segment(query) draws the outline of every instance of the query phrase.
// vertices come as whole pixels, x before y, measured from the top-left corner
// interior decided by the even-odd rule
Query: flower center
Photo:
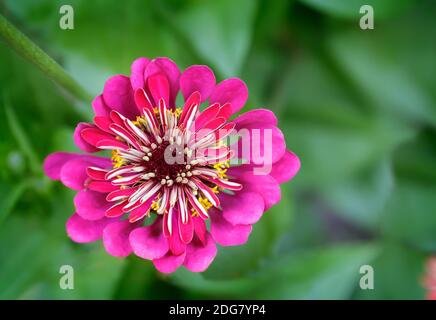
[[[143,113],[135,122],[118,115],[114,117],[117,121],[111,127],[116,135],[116,147],[112,153],[113,169],[104,176],[110,181],[113,186],[118,186],[119,190],[114,191],[107,197],[112,201],[117,201],[116,205],[109,210],[108,217],[129,212],[129,221],[133,222],[137,221],[146,215],[152,210],[158,214],[168,214],[170,220],[172,213],[175,209],[183,224],[188,222],[190,215],[198,215],[204,219],[208,219],[208,209],[212,207],[219,207],[219,200],[216,194],[225,189],[232,190],[240,190],[243,186],[227,179],[226,173],[231,155],[231,151],[221,140],[216,138],[216,130],[225,124],[223,120],[210,119],[211,123],[205,133],[201,133],[195,129],[193,124],[198,110],[198,105],[194,105],[184,113],[167,109],[161,101],[158,108],[144,108]],[[171,222],[168,222],[168,228],[171,229]]]

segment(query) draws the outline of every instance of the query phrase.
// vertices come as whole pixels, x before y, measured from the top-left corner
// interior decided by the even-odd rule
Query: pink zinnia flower
[[[425,288],[427,291],[427,297],[426,295],[427,300],[436,300],[436,257],[431,257],[427,260],[426,267],[426,273],[423,280],[423,284]]]
[[[248,97],[248,90],[244,82],[236,78],[227,79],[216,85],[214,73],[206,66],[193,65],[181,73],[175,63],[167,58],[148,59],[140,58],[132,63],[130,77],[119,75],[110,78],[105,84],[102,95],[96,97],[92,104],[95,114],[94,123],[79,123],[74,133],[74,142],[87,154],[57,152],[47,156],[43,168],[50,178],[61,181],[65,186],[78,191],[74,199],[76,211],[66,223],[67,232],[72,241],[84,243],[102,239],[107,252],[113,256],[124,257],[133,253],[142,258],[151,260],[157,269],[164,273],[174,272],[181,265],[194,272],[205,271],[217,253],[216,243],[225,246],[241,245],[246,242],[254,224],[258,221],[264,212],[280,201],[280,184],[292,178],[300,168],[299,159],[292,153],[286,150],[284,136],[277,126],[277,119],[271,111],[263,109],[250,111],[230,120],[231,116],[242,108]],[[252,143],[245,155],[244,164],[234,165],[230,160],[235,157],[244,142],[252,142],[256,135],[262,159]],[[230,143],[228,136],[242,129],[247,133],[237,142]],[[176,108],[175,99],[180,90],[184,98],[183,108]],[[88,154],[110,149],[109,157]],[[267,174],[255,171],[263,167],[272,168]],[[209,106],[200,112],[201,103]]]

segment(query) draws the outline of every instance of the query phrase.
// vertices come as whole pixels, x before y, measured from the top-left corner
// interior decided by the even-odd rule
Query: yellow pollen
[[[211,208],[213,206],[208,199],[201,197],[200,196],[198,200],[202,206],[207,210]]]
[[[155,201],[152,202],[151,209],[154,209],[152,210],[157,211],[159,208],[159,202],[155,200]]]
[[[180,108],[177,108],[174,110],[174,114],[178,117],[180,116],[182,112],[182,108],[178,107]]]
[[[118,168],[124,165],[124,160],[119,154],[118,150],[112,150],[111,155],[111,159],[113,163],[113,167],[116,168]]]
[[[216,194],[218,194],[220,191],[218,186],[216,186],[212,188],[212,191]]]
[[[219,178],[224,179],[227,177],[226,173],[228,168],[230,167],[230,162],[231,161],[227,160],[226,161],[218,163],[213,165],[214,169],[216,170],[219,177]]]

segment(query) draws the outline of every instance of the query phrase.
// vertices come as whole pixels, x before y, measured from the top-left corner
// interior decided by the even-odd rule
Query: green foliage
[[[27,48],[16,48],[26,60],[4,43],[0,43],[0,226],[0,299],[112,299],[223,298],[306,299],[422,299],[425,293],[421,284],[425,260],[436,251],[436,59],[435,24],[436,4],[430,0],[328,0],[154,1],[94,1],[70,0],[75,12],[75,29],[68,31],[58,28],[60,1],[7,0],[1,8],[2,14],[63,67],[72,77],[66,85],[60,80],[64,75],[50,59],[46,61],[53,69],[45,70],[28,56]],[[194,274],[182,269],[169,276],[158,274],[150,263],[136,257],[117,259],[106,254],[101,243],[79,245],[71,242],[65,232],[65,222],[73,212],[73,192],[43,176],[41,165],[46,155],[55,150],[78,151],[71,138],[75,125],[92,117],[91,107],[82,92],[72,99],[65,89],[74,94],[79,85],[92,94],[100,94],[107,76],[118,73],[129,74],[130,62],[138,57],[170,56],[182,69],[191,64],[208,64],[214,69],[218,82],[226,77],[241,76],[251,91],[247,110],[266,106],[275,112],[289,148],[300,157],[303,166],[294,180],[282,186],[282,201],[267,212],[255,226],[247,244],[239,247],[220,247],[213,265],[203,274]],[[372,4],[375,14],[375,30],[362,31],[358,26],[361,4]],[[359,267],[366,264],[374,266],[375,290],[359,289]],[[75,267],[75,290],[61,290],[59,269],[63,264]]]

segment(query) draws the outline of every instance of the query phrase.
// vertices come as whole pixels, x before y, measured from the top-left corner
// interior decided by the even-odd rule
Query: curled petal
[[[98,150],[96,147],[90,144],[83,139],[80,133],[83,129],[88,128],[94,128],[94,126],[88,123],[85,123],[81,122],[76,126],[73,137],[75,143],[77,147],[83,151],[88,152],[97,152]]]
[[[134,253],[138,256],[144,259],[152,260],[161,258],[167,253],[169,248],[167,240],[164,236],[161,230],[161,225],[160,221],[156,221],[153,225],[145,227],[141,227],[134,230],[130,233],[129,238],[130,244],[132,248]]]
[[[166,274],[174,272],[182,265],[185,259],[186,254],[184,251],[182,254],[178,255],[174,255],[170,252],[169,251],[166,255],[158,259],[153,260],[154,265],[158,271]]]
[[[83,190],[78,192],[74,199],[74,203],[76,208],[76,213],[84,219],[89,220],[97,220],[102,219],[105,215],[105,211],[112,205],[104,199],[106,198],[105,194],[90,190]]]
[[[111,223],[104,228],[103,233],[103,243],[105,248],[107,252],[113,256],[118,257],[125,257],[131,254],[132,250],[129,240],[129,236],[131,231],[138,227],[138,224],[132,224],[125,220]]]
[[[301,164],[299,158],[292,152],[287,150],[281,159],[275,163],[273,165],[270,175],[276,179],[279,183],[283,183],[292,179],[296,175],[300,168]]]
[[[238,225],[243,224],[247,225],[256,223],[261,217],[264,212],[265,207],[263,198],[258,193],[241,191],[242,192],[237,192],[233,195],[226,194],[224,193],[219,196],[221,204],[222,210],[222,217],[233,225]]]
[[[67,233],[70,238],[74,241],[79,243],[83,243],[92,242],[98,240],[102,237],[103,229],[110,223],[114,220],[106,218],[94,221],[86,220],[81,217],[75,213],[68,220],[66,224]]]
[[[202,65],[194,65],[189,67],[184,71],[180,77],[180,88],[185,100],[194,92],[197,91],[200,93],[202,98],[201,103],[208,99],[212,92],[215,86],[216,81],[215,76],[213,72],[209,67]]]
[[[122,75],[117,75],[108,79],[105,84],[103,92],[103,97],[105,102],[111,109],[119,112],[130,119],[134,119],[137,115],[137,109],[134,102],[133,95],[133,90],[130,81],[129,77]]]
[[[163,73],[168,80],[170,89],[170,98],[169,107],[173,108],[175,104],[175,100],[179,89],[179,83],[180,71],[176,64],[172,60],[167,58],[162,57],[158,58],[152,60],[147,66],[144,73],[144,77],[145,81],[149,77],[157,73]],[[155,101],[155,102],[157,106],[157,101]]]
[[[230,103],[232,107],[232,112],[235,113],[239,111],[244,105],[248,98],[248,89],[245,83],[241,80],[237,78],[229,78],[219,83],[214,89],[210,97],[210,104],[217,102],[223,105],[226,103]]]
[[[94,112],[95,115],[98,116],[102,116],[106,117],[109,116],[111,109],[110,107],[105,104],[107,103],[105,103],[102,95],[98,95],[100,96],[95,97],[93,101],[92,100],[92,105]]]
[[[216,242],[223,246],[234,246],[241,245],[247,242],[249,236],[252,230],[252,225],[233,225],[223,218],[220,212],[212,209],[210,214],[212,219],[210,232],[212,236]]]
[[[202,272],[206,270],[215,258],[217,251],[214,239],[208,233],[204,244],[196,238],[187,246],[186,256],[183,265],[189,270],[193,272]]]
[[[150,62],[150,60],[144,57],[140,57],[133,62],[131,66],[131,72],[130,81],[133,89],[135,90],[139,88],[145,88],[144,75],[145,70],[147,66]]]

